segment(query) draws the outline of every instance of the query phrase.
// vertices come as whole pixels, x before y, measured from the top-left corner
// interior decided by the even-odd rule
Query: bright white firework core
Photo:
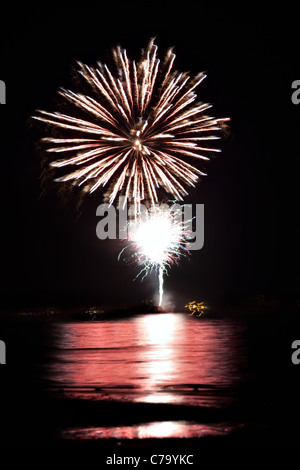
[[[140,254],[149,262],[158,265],[164,265],[169,260],[170,252],[176,250],[182,238],[182,228],[180,224],[174,224],[174,221],[164,213],[160,213],[156,214],[152,214],[148,220],[138,223],[132,230],[130,239],[135,242],[138,246]]]
[[[187,228],[185,224],[182,220],[182,211],[180,206],[175,209],[176,203],[170,208],[156,208],[147,211],[129,223],[129,234],[128,238],[132,243],[135,250],[134,258],[142,267],[138,276],[143,273],[145,276],[154,269],[158,271],[159,289],[159,307],[162,303],[164,285],[163,275],[168,272],[168,268],[179,260],[181,254],[188,253],[187,248],[188,244],[186,240],[187,234]]]

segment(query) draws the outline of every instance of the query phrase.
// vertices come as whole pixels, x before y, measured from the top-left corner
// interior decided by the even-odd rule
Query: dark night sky
[[[23,18],[7,15],[8,33],[1,32],[3,56],[0,78],[7,83],[7,105],[1,107],[1,158],[2,222],[2,301],[4,306],[23,306],[43,304],[68,303],[133,304],[155,292],[154,279],[132,282],[136,270],[116,261],[120,243],[112,241],[99,241],[96,236],[96,208],[102,201],[100,193],[85,198],[78,218],[73,199],[62,206],[57,195],[57,185],[53,185],[45,195],[40,198],[40,156],[35,145],[41,134],[30,118],[36,108],[55,110],[56,92],[60,86],[73,87],[72,68],[78,59],[93,66],[99,60],[109,63],[111,46],[119,43],[127,49],[129,57],[134,57],[153,35],[161,55],[169,46],[175,46],[176,59],[175,67],[182,71],[207,71],[208,77],[198,89],[198,99],[212,103],[215,117],[231,117],[230,134],[221,144],[222,152],[207,165],[208,174],[187,202],[205,203],[205,244],[202,250],[193,252],[191,259],[174,268],[166,282],[166,288],[179,304],[193,298],[214,298],[241,294],[266,293],[272,297],[297,296],[299,291],[297,227],[298,217],[298,175],[300,106],[291,103],[291,83],[300,77],[300,48],[296,15],[277,7],[266,14],[256,10],[220,8],[200,3],[191,9],[178,2],[168,15],[166,7],[162,12],[150,5],[139,7],[137,3],[131,2],[118,9],[115,4],[102,10],[93,6],[86,11],[76,9],[70,13],[63,9],[40,14],[27,11]]]

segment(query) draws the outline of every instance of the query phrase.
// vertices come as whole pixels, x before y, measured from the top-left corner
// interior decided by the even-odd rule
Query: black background
[[[73,71],[77,59],[93,66],[98,59],[109,64],[111,47],[118,44],[127,49],[129,58],[136,57],[151,37],[155,36],[160,56],[170,45],[175,47],[177,70],[192,72],[207,71],[207,77],[198,90],[199,100],[212,103],[215,117],[231,117],[230,134],[221,142],[222,152],[207,165],[208,174],[186,202],[205,204],[205,243],[202,250],[193,252],[190,261],[184,260],[179,268],[174,267],[166,281],[166,291],[178,309],[191,299],[226,302],[259,294],[280,302],[279,320],[261,326],[257,320],[252,324],[249,362],[259,369],[259,386],[265,395],[281,386],[276,396],[282,404],[274,419],[274,429],[277,434],[277,418],[281,413],[283,437],[290,421],[295,423],[289,432],[297,437],[298,387],[298,368],[290,362],[291,344],[300,335],[289,317],[289,305],[299,302],[298,170],[300,107],[291,103],[292,81],[300,79],[298,17],[295,9],[276,5],[266,12],[252,6],[230,7],[227,3],[221,7],[203,2],[193,3],[115,3],[111,4],[77,5],[68,8],[46,5],[43,11],[26,9],[2,13],[0,79],[5,81],[7,89],[7,104],[0,107],[1,157],[1,318],[14,309],[27,309],[48,305],[133,305],[157,291],[155,277],[132,283],[137,271],[116,259],[122,244],[113,240],[101,241],[96,238],[96,208],[102,201],[102,192],[86,197],[78,210],[76,197],[61,202],[57,183],[52,183],[44,193],[41,183],[41,155],[37,143],[43,132],[31,118],[36,109],[56,110],[58,105],[57,92],[60,86],[74,88],[76,84]],[[7,365],[1,367],[1,403],[7,412],[1,415],[1,427],[12,447],[23,441],[26,448],[39,446],[38,439],[45,441],[52,413],[43,402],[42,362],[49,340],[46,323],[33,326],[12,321],[1,323],[0,338],[7,343]],[[281,314],[285,320],[285,329],[281,330]]]
[[[8,15],[9,28],[2,32],[2,58],[1,77],[7,86],[7,105],[1,107],[2,233],[6,236],[2,245],[2,305],[20,307],[60,303],[133,304],[156,292],[155,278],[133,283],[136,270],[116,260],[121,244],[110,240],[101,241],[96,238],[96,208],[103,201],[101,192],[85,198],[78,212],[75,195],[62,205],[58,195],[58,183],[51,185],[41,197],[41,154],[36,144],[42,135],[41,128],[31,117],[37,109],[55,110],[57,106],[57,91],[61,86],[75,88],[74,70],[77,59],[93,66],[98,59],[109,64],[111,47],[120,43],[134,59],[152,36],[156,37],[160,58],[169,46],[175,47],[177,69],[192,72],[207,71],[207,77],[198,90],[199,99],[213,104],[213,112],[216,117],[231,117],[230,134],[221,143],[222,152],[207,165],[208,174],[186,202],[205,203],[205,244],[202,250],[193,252],[190,261],[183,260],[180,268],[174,268],[166,282],[166,289],[180,309],[183,302],[195,297],[215,299],[241,295],[262,294],[278,298],[296,298],[298,290],[297,263],[298,150],[299,108],[291,102],[291,83],[300,77],[299,64],[299,44],[295,14],[276,6],[268,13],[246,7],[233,9],[202,4],[159,8],[153,5],[143,6],[132,2],[126,5],[102,6],[86,9],[63,9],[20,13],[19,17]]]

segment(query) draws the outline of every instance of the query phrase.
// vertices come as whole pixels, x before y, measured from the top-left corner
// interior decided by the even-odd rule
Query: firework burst
[[[141,268],[136,278],[142,275],[142,279],[154,270],[158,273],[159,287],[159,306],[162,306],[163,288],[163,275],[167,274],[172,265],[177,264],[182,256],[188,256],[190,253],[188,240],[190,232],[190,223],[183,220],[182,206],[175,203],[170,207],[166,204],[152,207],[148,210],[143,212],[129,223],[128,232],[128,241],[131,243],[120,252],[119,260],[126,249],[130,249],[132,253],[130,257],[124,259],[127,261],[133,261]]]
[[[153,205],[158,202],[160,189],[181,201],[187,194],[187,188],[195,185],[201,175],[206,174],[190,162],[194,160],[208,160],[209,152],[218,152],[218,148],[210,148],[209,141],[218,138],[213,132],[220,130],[225,119],[216,119],[205,114],[212,105],[196,102],[195,88],[205,79],[205,74],[201,73],[192,78],[186,73],[179,73],[173,70],[175,55],[170,48],[161,62],[157,56],[157,47],[151,39],[146,49],[142,51],[140,60],[136,62],[128,59],[126,51],[118,47],[113,50],[115,67],[112,72],[106,65],[99,62],[95,68],[79,63],[79,71],[90,90],[90,94],[76,93],[67,89],[60,89],[60,95],[81,111],[84,117],[56,112],[38,111],[34,118],[59,128],[63,133],[62,138],[49,137],[42,139],[47,145],[47,152],[63,155],[61,159],[55,159],[49,164],[57,168],[66,167],[69,171],[63,176],[58,177],[56,181],[70,182],[81,187],[87,192],[93,192],[99,188],[108,187],[109,202],[113,203],[117,196],[123,194],[125,198],[134,202],[138,214],[142,200],[145,204]]]

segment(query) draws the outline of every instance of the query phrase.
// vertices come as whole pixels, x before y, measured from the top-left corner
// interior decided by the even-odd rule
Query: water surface
[[[99,401],[112,401],[132,403],[165,404],[223,409],[238,400],[238,391],[242,383],[248,380],[248,375],[244,342],[245,326],[242,322],[232,319],[226,321],[216,318],[195,318],[185,313],[140,314],[126,319],[83,322],[60,323],[55,325],[53,332],[54,341],[50,361],[47,366],[46,372],[51,384],[51,390],[62,396],[75,399]],[[169,421],[152,421],[137,423],[138,419],[136,416],[131,426],[105,426],[79,427],[62,430],[62,436],[66,438],[78,438],[139,437],[198,437],[209,434],[223,434],[232,430],[232,423],[223,422],[207,424],[183,420]]]

